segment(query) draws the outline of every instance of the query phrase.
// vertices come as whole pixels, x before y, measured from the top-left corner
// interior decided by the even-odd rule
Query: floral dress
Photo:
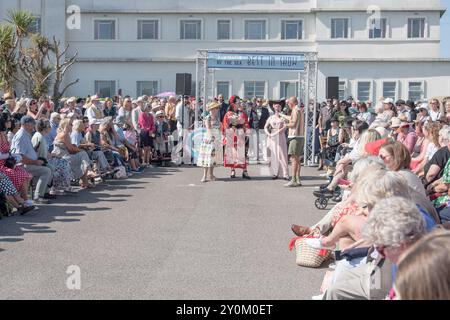
[[[450,198],[448,194],[448,193],[432,201],[433,204],[435,208],[440,208],[446,206],[446,207],[450,206]],[[442,178],[442,183],[446,184],[450,184],[450,159],[445,166]]]
[[[70,187],[70,183],[73,178],[69,161],[66,160],[66,159],[55,157],[48,158],[48,147],[47,142],[45,138],[41,133],[38,132],[33,136],[32,141],[33,147],[37,149],[38,156],[42,158],[47,159],[50,167],[51,165],[53,176],[53,187],[58,190],[66,190]]]
[[[16,190],[21,190],[24,183],[32,178],[32,175],[25,170],[21,165],[17,165],[12,169],[5,166],[6,160],[0,160],[0,171],[7,176],[14,186]],[[10,145],[6,138],[7,137],[0,136],[0,153],[10,153]]]
[[[221,130],[221,123],[216,120],[212,120],[210,116],[205,117],[205,122],[209,122],[211,132],[206,132],[204,138],[200,147],[199,154],[197,162],[197,166],[207,168],[214,166],[217,162],[217,153],[221,151],[222,147]]]
[[[0,193],[2,193],[7,196],[11,196],[19,194],[18,193],[15,187],[11,181],[4,173],[0,172]]]

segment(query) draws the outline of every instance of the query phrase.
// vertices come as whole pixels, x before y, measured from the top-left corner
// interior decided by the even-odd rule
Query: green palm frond
[[[0,52],[9,52],[9,51],[14,49],[14,40],[15,40],[13,27],[9,25],[0,25]]]
[[[29,32],[28,31],[30,28],[35,19],[33,15],[30,12],[18,9],[14,9],[9,11],[8,17],[7,21],[13,25],[15,29],[18,36],[22,38],[27,36]]]

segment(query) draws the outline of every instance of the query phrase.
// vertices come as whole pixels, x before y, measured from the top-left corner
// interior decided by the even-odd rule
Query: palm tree
[[[17,72],[17,66],[15,48],[15,39],[14,30],[12,26],[8,25],[0,25],[0,88],[5,92],[13,94],[14,88],[14,84],[15,80],[14,76]]]

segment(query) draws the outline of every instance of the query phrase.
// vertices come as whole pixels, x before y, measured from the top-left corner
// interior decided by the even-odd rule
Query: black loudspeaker
[[[179,95],[191,95],[191,93],[192,75],[187,73],[177,73],[176,76],[176,94]]]
[[[327,77],[326,84],[326,94],[327,92],[326,98],[329,99],[335,98],[338,99],[339,97],[339,77]]]

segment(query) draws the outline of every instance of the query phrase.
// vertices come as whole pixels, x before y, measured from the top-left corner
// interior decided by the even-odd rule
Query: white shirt
[[[440,118],[440,114],[441,115],[439,111],[434,111],[430,109],[429,112],[430,118],[431,116],[432,121],[436,121]]]
[[[181,122],[184,121],[184,123],[183,128],[186,129],[189,127],[189,106],[182,107],[182,103],[181,102],[177,104],[176,109],[175,116],[179,124],[181,125]],[[183,118],[182,109],[184,112],[184,120]]]

